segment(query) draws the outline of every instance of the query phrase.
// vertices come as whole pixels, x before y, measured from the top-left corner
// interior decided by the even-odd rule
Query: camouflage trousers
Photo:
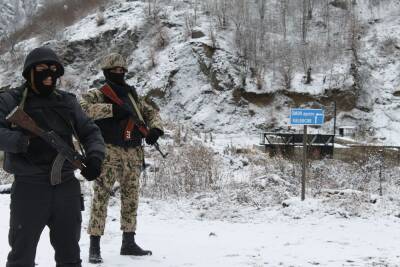
[[[112,190],[114,183],[118,180],[120,184],[121,202],[121,210],[120,214],[121,230],[125,232],[132,232],[136,231],[138,202],[139,194],[139,180],[142,167],[143,157],[143,151],[142,147],[125,150],[119,147],[108,145],[106,147],[106,157],[103,166],[102,174],[97,180],[101,180],[101,184],[98,182],[94,182],[94,193],[92,201],[90,219],[88,229],[88,234],[93,235],[100,236],[104,234],[105,225],[107,214],[107,208],[111,190]]]

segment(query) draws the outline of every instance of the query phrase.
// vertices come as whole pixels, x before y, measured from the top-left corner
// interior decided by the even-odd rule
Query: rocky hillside
[[[39,36],[23,41],[16,46],[16,52],[3,54],[0,63],[0,87],[7,88],[17,86],[21,81],[19,71],[25,54],[34,47],[45,44],[55,48],[66,64],[66,74],[61,86],[78,94],[96,85],[102,75],[98,68],[99,59],[108,52],[117,51],[129,57],[129,82],[137,87],[141,94],[148,95],[159,105],[164,118],[205,132],[230,133],[254,133],[264,130],[287,129],[289,109],[293,107],[325,107],[327,123],[321,128],[314,131],[332,132],[334,101],[338,110],[338,125],[359,125],[361,139],[370,141],[376,139],[386,143],[398,143],[399,119],[397,115],[400,80],[397,74],[400,60],[399,21],[400,6],[396,0],[370,1],[313,1],[312,15],[307,20],[307,31],[303,35],[298,22],[301,18],[296,8],[296,1],[286,1],[289,6],[282,6],[281,1],[247,1],[247,15],[256,10],[260,10],[260,3],[268,3],[268,7],[259,20],[264,23],[254,32],[246,26],[247,20],[239,21],[242,9],[234,9],[224,22],[224,9],[217,5],[227,1],[162,1],[157,4],[146,1],[118,1],[103,12],[104,24],[98,23],[99,11],[94,9],[92,14],[59,32],[50,40],[45,41]],[[307,71],[311,67],[311,79],[307,81]],[[284,32],[280,24],[285,17]]]

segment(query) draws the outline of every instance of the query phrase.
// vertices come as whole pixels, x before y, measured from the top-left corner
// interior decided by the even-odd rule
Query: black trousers
[[[56,266],[80,267],[81,265],[79,242],[82,222],[81,211],[80,185],[77,179],[73,178],[65,182],[56,186],[52,186],[48,184],[38,184],[14,181],[11,192],[10,217],[9,242],[11,249],[8,256],[6,267],[35,267],[34,263],[37,245],[44,227],[47,225],[50,230],[50,240],[55,252],[55,256]]]

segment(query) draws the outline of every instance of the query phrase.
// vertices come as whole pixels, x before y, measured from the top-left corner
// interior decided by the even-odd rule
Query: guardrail
[[[264,146],[266,152],[269,152],[271,155],[280,154],[283,156],[291,158],[297,156],[296,147],[303,146],[303,133],[277,132],[266,132],[261,134],[260,145]],[[319,159],[325,157],[333,157],[334,143],[335,135],[331,134],[307,134],[308,156],[312,159]]]

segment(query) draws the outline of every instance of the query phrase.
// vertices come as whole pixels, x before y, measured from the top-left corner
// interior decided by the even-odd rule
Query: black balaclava
[[[107,80],[118,85],[122,86],[126,85],[125,78],[125,72],[123,73],[114,73],[109,70],[110,69],[106,69],[104,70],[103,71],[104,75]]]
[[[22,76],[24,77],[34,93],[40,96],[48,96],[54,91],[57,79],[64,74],[64,68],[61,61],[53,50],[47,47],[39,47],[32,50],[27,56],[24,63]],[[54,65],[58,68],[56,72],[52,72],[49,70],[45,70],[41,72],[36,72],[34,67],[40,64]],[[46,86],[42,83],[48,76],[52,77],[52,86]]]
[[[49,69],[51,68],[41,71],[36,71],[34,67],[33,66],[32,73],[33,73],[31,82],[31,86],[34,86],[37,91],[38,95],[45,97],[49,96],[55,89],[58,76],[58,73],[51,70]],[[48,78],[49,77],[53,78],[52,79],[52,84],[50,85],[46,85],[42,82]]]

